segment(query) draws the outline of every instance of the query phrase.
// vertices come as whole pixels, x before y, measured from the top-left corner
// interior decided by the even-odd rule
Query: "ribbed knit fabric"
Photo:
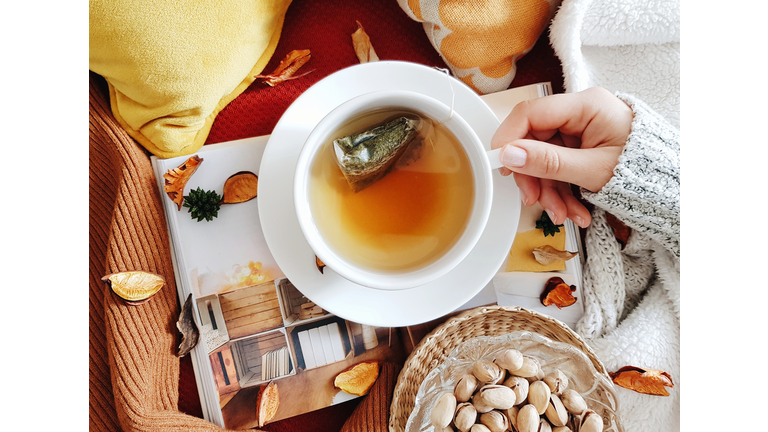
[[[388,432],[388,425],[390,412],[390,408],[393,397],[393,393],[399,373],[402,367],[392,363],[384,363],[381,367],[380,374],[377,380],[363,400],[344,425],[340,432]]]
[[[179,309],[167,234],[160,198],[148,155],[119,126],[111,115],[105,91],[96,75],[90,74],[89,224],[89,302],[89,333],[90,431],[144,431],[221,430],[213,424],[178,411],[179,360],[174,353],[178,344],[175,322]],[[160,274],[168,284],[149,301],[139,306],[128,306],[113,294],[100,279],[107,274],[129,270],[141,270]]]

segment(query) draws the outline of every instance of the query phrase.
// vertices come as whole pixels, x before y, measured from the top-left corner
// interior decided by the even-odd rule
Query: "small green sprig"
[[[207,221],[211,221],[218,216],[218,212],[221,206],[222,196],[218,195],[215,191],[205,191],[198,187],[199,188],[190,191],[189,195],[184,197],[183,207],[188,207],[192,218],[196,218],[198,222],[204,219]]]
[[[536,229],[543,229],[544,236],[552,235],[554,237],[555,233],[559,233],[560,231],[559,227],[563,227],[563,224],[555,225],[551,220],[546,211],[543,211],[540,219],[536,221]]]

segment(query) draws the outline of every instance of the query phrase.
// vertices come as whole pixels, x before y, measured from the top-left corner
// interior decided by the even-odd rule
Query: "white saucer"
[[[505,178],[493,170],[494,195],[490,218],[483,234],[475,247],[465,260],[445,276],[429,284],[405,290],[379,290],[361,286],[344,279],[327,267],[322,275],[315,265],[315,255],[302,235],[293,204],[293,181],[297,159],[305,140],[317,123],[336,106],[351,98],[371,91],[390,90],[406,90],[423,93],[452,106],[452,87],[454,92],[454,108],[473,128],[487,149],[499,123],[494,113],[478,95],[466,85],[436,69],[413,63],[393,61],[381,61],[353,66],[334,73],[311,86],[284,113],[270,137],[259,169],[259,215],[267,244],[280,268],[297,289],[312,301],[330,313],[357,323],[385,327],[401,327],[427,322],[456,310],[483,289],[503,264],[514,239],[520,215],[519,191],[511,175]]]

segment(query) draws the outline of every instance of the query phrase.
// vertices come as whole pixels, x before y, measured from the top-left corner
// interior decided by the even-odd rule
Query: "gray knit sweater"
[[[679,390],[680,332],[679,324],[680,230],[680,188],[679,131],[639,100],[629,95],[617,93],[633,109],[634,115],[631,132],[612,178],[597,194],[582,189],[583,198],[595,205],[592,222],[585,236],[586,261],[583,280],[584,315],[577,325],[576,331],[587,340],[608,370],[613,371],[627,365],[662,370],[670,373],[676,385],[667,398],[645,395],[621,388],[617,389],[621,417],[626,431],[661,430],[662,425],[679,425]],[[625,248],[620,246],[606,220],[606,212],[613,214],[633,229]]]

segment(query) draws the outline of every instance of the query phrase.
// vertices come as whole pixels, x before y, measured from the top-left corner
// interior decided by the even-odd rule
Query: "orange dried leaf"
[[[223,189],[223,195],[222,204],[230,204],[246,202],[256,197],[258,189],[258,176],[250,171],[241,171],[228,178],[225,182]]]
[[[356,21],[358,29],[351,35],[354,49],[357,57],[360,63],[364,63],[378,61],[379,59],[370,41],[370,39],[360,22]]]
[[[282,60],[278,66],[271,74],[263,75],[257,75],[253,78],[264,79],[266,84],[273,87],[276,85],[285,81],[302,77],[312,72],[312,70],[301,75],[295,76],[296,71],[309,61],[311,57],[310,50],[293,50]]]
[[[379,372],[379,362],[373,361],[359,363],[340,373],[334,378],[334,386],[349,394],[360,396],[365,395],[370,389],[378,378]]]
[[[576,290],[575,285],[569,285],[563,281],[560,277],[553,277],[548,280],[540,297],[542,304],[546,306],[553,305],[557,306],[560,309],[574,304],[578,299],[571,294]]]
[[[135,305],[143,303],[160,290],[165,285],[165,281],[162,276],[152,273],[140,271],[125,271],[104,276],[101,280],[109,286],[111,290],[129,304]]]
[[[325,265],[316,255],[316,265],[321,274],[323,274],[325,266]]]
[[[164,190],[170,199],[178,205],[178,210],[181,210],[184,197],[183,191],[187,183],[204,159],[194,155],[176,168],[168,171],[162,176],[165,180]]]
[[[665,387],[674,387],[670,374],[663,371],[651,369],[647,369],[631,366],[625,366],[615,372],[609,374],[614,383],[622,387],[644,394],[663,396],[670,396]]]
[[[279,405],[279,391],[277,385],[273,380],[267,385],[260,388],[257,398],[257,411],[258,427],[262,427],[270,421],[276,415]]]

